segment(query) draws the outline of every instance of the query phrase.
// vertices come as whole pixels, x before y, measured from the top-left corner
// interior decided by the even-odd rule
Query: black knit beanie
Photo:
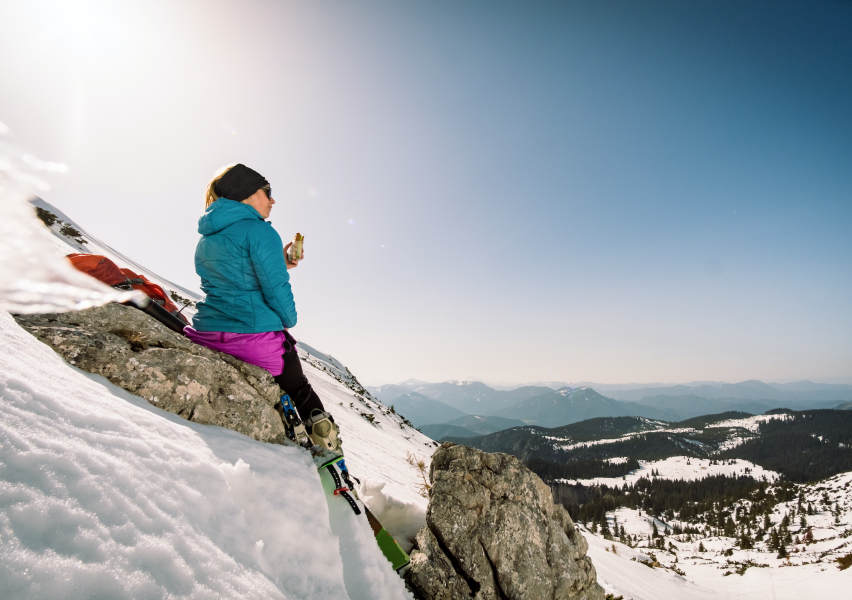
[[[242,164],[236,164],[219,179],[214,186],[214,190],[218,197],[220,197],[241,202],[251,196],[260,189],[269,185],[268,181],[260,174]]]

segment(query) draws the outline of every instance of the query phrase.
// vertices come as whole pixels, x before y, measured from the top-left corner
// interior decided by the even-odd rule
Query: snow
[[[707,425],[707,428],[741,428],[753,432],[757,432],[760,424],[776,419],[779,420],[786,420],[789,416],[783,413],[770,415],[759,415],[738,419],[734,419],[726,420]]]
[[[650,433],[696,433],[695,429],[673,428],[661,428],[652,430],[628,433],[619,437],[585,441],[582,442],[570,443],[570,438],[562,438],[554,436],[542,435],[543,439],[559,442],[567,441],[567,444],[553,445],[554,449],[566,451],[574,449],[598,445],[604,445],[621,443],[637,436],[641,436]]]
[[[40,312],[60,312],[100,305],[112,301],[122,301],[133,297],[135,293],[119,292],[76,270],[57,252],[53,251],[51,237],[25,200],[36,189],[48,187],[33,171],[52,169],[51,164],[22,153],[0,137],[0,309],[19,313]]]
[[[61,224],[57,223],[47,229],[52,235],[46,236],[50,243],[53,256],[64,257],[71,253],[84,253],[102,255],[108,257],[121,268],[127,268],[146,277],[151,281],[163,287],[167,294],[174,291],[193,302],[200,300],[201,296],[190,290],[161,277],[140,264],[130,259],[89,233],[82,227],[54,206],[39,198],[29,200],[31,206],[45,209],[56,215],[64,223],[70,224],[82,233],[81,238],[87,240],[87,244],[77,244],[75,240],[61,234]],[[192,306],[188,306],[181,311],[190,321],[196,312]],[[42,229],[45,229],[40,221],[36,221]],[[85,279],[93,279],[86,275]],[[62,262],[68,264],[63,258]],[[175,303],[180,306],[179,302]]]
[[[765,415],[759,415],[738,419],[730,419],[707,425],[707,429],[714,428],[729,428],[729,437],[719,445],[718,450],[720,452],[731,449],[740,445],[752,438],[749,434],[739,435],[737,430],[744,430],[753,433],[758,431],[760,424],[776,419],[781,420],[787,419],[789,415],[783,414]]]
[[[195,424],[160,410],[100,378],[75,369],[18,326],[7,313],[0,314],[0,587],[8,598],[87,597],[131,598],[150,597],[220,598],[407,598],[400,581],[377,548],[366,520],[332,519],[314,466],[305,450],[260,443],[227,429]]]
[[[668,524],[637,510],[622,507],[608,514],[609,528],[623,527],[627,535],[640,537],[638,547],[632,548],[617,541],[607,540],[582,525],[577,525],[589,542],[589,553],[597,570],[598,580],[608,593],[638,600],[697,600],[727,598],[763,598],[776,600],[821,597],[844,597],[841,591],[852,584],[852,570],[839,571],[835,559],[852,551],[852,473],[844,473],[818,483],[800,486],[805,498],[804,502],[813,504],[816,514],[806,518],[816,541],[808,546],[803,540],[804,529],[799,526],[798,518],[792,519],[791,532],[798,541],[788,548],[789,559],[781,559],[766,549],[766,541],[757,542],[754,550],[737,549],[732,538],[672,535]],[[652,533],[654,523],[661,533],[668,528],[669,534],[664,538],[666,549],[671,544],[677,552],[648,548],[647,539]],[[779,526],[785,514],[791,514],[798,500],[777,504],[771,518],[773,526]],[[833,509],[836,505],[842,514],[838,522],[823,502],[826,493]],[[740,576],[737,571],[745,562],[752,565]],[[653,569],[641,562],[650,563],[652,556],[658,563]],[[673,470],[660,466],[662,474],[673,475]],[[699,551],[699,544],[703,544],[705,551]]]
[[[532,431],[533,435],[538,434],[544,439],[558,443],[553,445],[554,450],[570,451],[577,448],[581,448],[598,445],[603,445],[616,444],[629,440],[634,437],[646,435],[652,433],[692,434],[700,432],[693,428],[675,428],[667,427],[668,423],[642,418],[641,420],[652,429],[628,433],[615,437],[577,442],[573,442],[572,438],[566,437],[553,436]]]
[[[628,433],[617,437],[575,442],[569,437],[552,436],[544,434],[539,434],[542,438],[556,443],[552,445],[555,450],[567,451],[590,446],[615,444],[650,433],[693,434],[700,434],[704,430],[692,428],[676,428],[668,427],[666,423],[643,418],[644,422],[653,429]],[[760,415],[739,419],[730,419],[706,425],[705,429],[720,428],[729,428],[729,436],[714,451],[720,452],[737,446],[752,438],[747,433],[740,435],[740,430],[753,433],[757,432],[760,424],[775,419],[786,419],[789,415],[783,414],[775,415]],[[695,440],[684,439],[683,441],[699,446],[705,445]]]
[[[686,574],[681,576],[669,568],[650,568],[638,560],[642,553],[618,542],[612,542],[582,530],[589,543],[589,552],[597,571],[598,581],[607,592],[634,600],[714,600],[739,598],[753,600],[800,600],[804,598],[844,598],[843,590],[852,584],[852,572],[838,570],[835,564],[823,563],[791,568],[748,568],[742,576],[734,573],[726,577],[716,563],[702,564],[687,564],[682,561],[674,565]],[[758,557],[758,562],[766,562],[765,555]],[[610,552],[614,545],[618,554]],[[655,551],[658,560],[662,553]]]
[[[724,475],[729,476],[748,475],[758,479],[766,477],[768,481],[774,481],[781,476],[777,473],[745,460],[737,459],[722,461],[712,464],[713,459],[703,459],[681,456],[676,456],[657,461],[639,461],[640,468],[631,472],[623,477],[611,478],[600,477],[589,479],[559,480],[570,483],[579,483],[585,485],[606,485],[610,487],[620,487],[624,484],[634,484],[641,478],[652,478],[652,472],[658,472],[661,479],[680,480],[695,480],[714,475]],[[623,459],[610,459],[610,462],[627,462]]]

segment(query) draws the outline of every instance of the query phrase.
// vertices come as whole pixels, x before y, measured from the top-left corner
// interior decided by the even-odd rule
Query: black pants
[[[286,341],[284,345],[285,353],[283,354],[284,366],[282,374],[275,376],[274,380],[284,392],[289,395],[300,417],[304,420],[309,418],[313,409],[325,410],[321,400],[313,389],[303,371],[295,346],[295,339],[285,330]]]

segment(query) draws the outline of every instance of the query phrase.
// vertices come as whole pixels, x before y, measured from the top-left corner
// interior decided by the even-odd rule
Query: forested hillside
[[[742,458],[783,474],[789,480],[799,482],[815,481],[843,472],[852,470],[852,412],[833,410],[813,410],[800,412],[784,411],[786,420],[773,419],[758,424],[758,436],[719,454],[723,458]]]
[[[781,410],[768,415],[750,416],[740,413],[726,413],[701,417],[677,423],[669,423],[636,417],[600,418],[556,428],[522,427],[478,437],[450,440],[493,452],[510,453],[525,461],[536,458],[563,464],[572,461],[585,461],[627,457],[639,460],[659,460],[672,456],[713,457],[727,459],[744,459],[782,474],[787,480],[800,482],[817,480],[839,473],[852,470],[852,412],[836,410],[785,411]]]

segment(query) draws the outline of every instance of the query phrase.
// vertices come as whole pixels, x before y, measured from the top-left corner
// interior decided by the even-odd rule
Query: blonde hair
[[[216,171],[207,186],[205,196],[205,211],[209,206],[219,198],[214,189],[216,184],[230,169],[234,167],[238,163],[233,163],[222,167]]]

